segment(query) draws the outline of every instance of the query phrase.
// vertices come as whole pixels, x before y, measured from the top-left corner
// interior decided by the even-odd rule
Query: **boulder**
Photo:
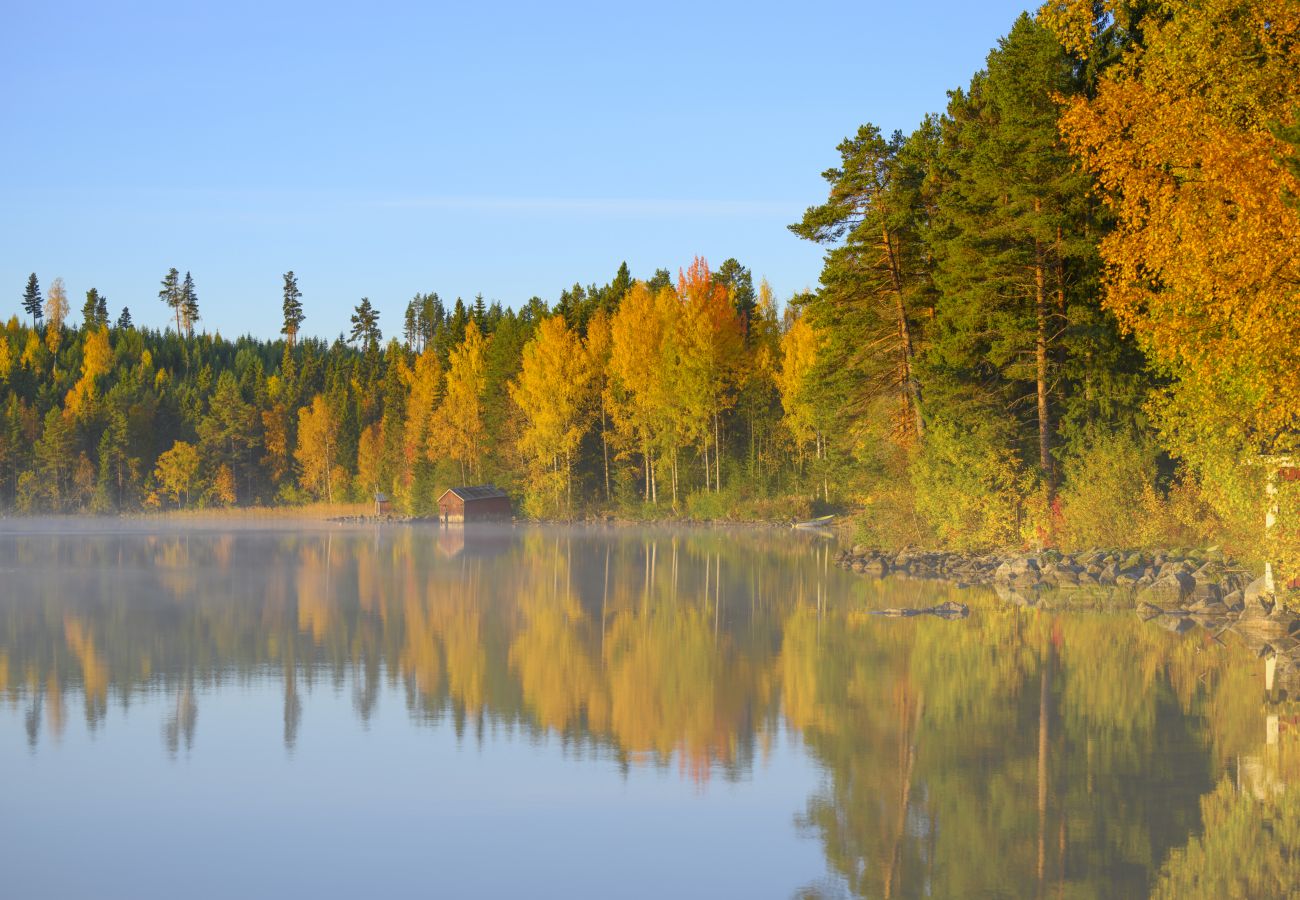
[[[1233,612],[1240,612],[1244,607],[1244,595],[1242,590],[1238,589],[1232,591],[1223,597],[1221,601],[1228,611]]]
[[[1166,610],[1178,607],[1190,596],[1196,584],[1189,574],[1179,572],[1158,579],[1138,593],[1137,600]]]
[[[1246,617],[1270,615],[1276,607],[1276,600],[1266,589],[1264,576],[1260,576],[1249,584],[1243,591],[1243,605],[1242,614]]]

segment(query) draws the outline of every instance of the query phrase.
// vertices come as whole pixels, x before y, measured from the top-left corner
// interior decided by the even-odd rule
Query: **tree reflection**
[[[449,532],[410,530],[13,537],[0,544],[7,589],[0,599],[0,691],[22,715],[31,748],[64,732],[68,702],[80,702],[89,728],[102,727],[110,708],[142,692],[169,697],[162,742],[173,757],[195,745],[199,699],[230,676],[271,679],[283,688],[283,745],[295,749],[311,691],[319,682],[350,693],[357,718],[368,723],[391,683],[417,722],[442,722],[479,741],[499,726],[611,755],[625,765],[675,766],[702,786],[712,778],[743,778],[783,726],[796,732],[825,775],[796,822],[819,841],[838,884],[814,884],[805,893],[844,889],[857,896],[1142,896],[1155,885],[1164,896],[1262,895],[1296,888],[1295,713],[1268,711],[1260,700],[1257,648],[1239,641],[1220,646],[1205,631],[1176,636],[1125,615],[1065,615],[1003,606],[990,596],[924,582],[857,579],[831,567],[829,545],[782,533],[534,529]],[[972,604],[976,613],[962,622],[875,617],[871,607],[933,604],[949,598]]]

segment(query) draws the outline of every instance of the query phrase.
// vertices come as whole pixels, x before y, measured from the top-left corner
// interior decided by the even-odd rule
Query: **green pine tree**
[[[31,272],[23,294],[22,307],[31,319],[33,327],[38,327],[44,313],[43,308],[43,300],[36,274]]]

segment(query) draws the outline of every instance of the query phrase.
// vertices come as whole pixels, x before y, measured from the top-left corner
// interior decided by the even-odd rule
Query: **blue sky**
[[[169,266],[194,272],[206,328],[228,335],[279,333],[281,272],[297,271],[311,334],[334,337],[364,294],[378,306],[385,335],[397,333],[404,304],[417,291],[519,304],[535,294],[552,303],[567,284],[607,281],[625,258],[636,276],[686,265],[697,252],[716,264],[733,255],[784,297],[816,282],[822,253],[784,228],[825,195],[821,172],[838,161],[833,147],[863,121],[908,130],[928,111],[943,109],[946,90],[965,84],[1024,5],[1010,2],[714,4],[501,4],[174,2],[8,4],[0,37],[0,316],[16,312],[28,272],[65,278],[74,312],[91,285],[107,295],[113,316],[126,303],[137,322],[161,327],[168,312],[157,299],[158,282]]]

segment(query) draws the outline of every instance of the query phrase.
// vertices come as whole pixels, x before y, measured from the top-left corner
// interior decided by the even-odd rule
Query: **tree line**
[[[107,297],[90,288],[80,324],[69,322],[66,288],[57,278],[44,297],[33,273],[22,297],[28,321],[11,318],[0,341],[0,504],[22,512],[116,511],[149,508],[363,501],[382,491],[409,513],[428,512],[438,491],[453,483],[497,482],[518,494],[532,515],[568,516],[596,509],[684,510],[690,495],[722,494],[724,479],[763,484],[763,493],[791,492],[800,474],[787,458],[801,441],[782,432],[780,375],[783,329],[773,292],[732,259],[713,272],[702,258],[672,277],[666,269],[637,282],[624,264],[606,286],[574,284],[552,306],[536,297],[517,311],[482,299],[445,305],[437,293],[416,294],[406,306],[401,335],[385,342],[378,309],[363,297],[350,317],[350,330],[332,342],[300,336],[306,313],[295,272],[284,274],[282,340],[228,339],[194,330],[201,317],[194,277],[173,267],[162,280],[159,296],[174,324],[161,330],[135,326],[127,309],[111,325]]]
[[[1300,176],[1300,13],[1262,0],[1179,0],[1175,2],[1059,0],[1017,20],[977,74],[908,134],[865,124],[837,147],[840,163],[824,172],[829,190],[790,230],[827,248],[818,288],[780,302],[734,258],[712,271],[704,259],[635,280],[625,264],[606,285],[573,285],[550,304],[536,297],[516,309],[417,293],[386,344],[375,306],[364,297],[338,341],[300,337],[306,312],[294,272],[284,274],[282,340],[227,339],[195,332],[200,307],[193,277],[170,268],[159,293],[173,324],[162,331],[135,328],[127,310],[110,326],[106,299],[91,289],[78,328],[69,324],[66,291],[56,279],[43,303],[33,274],[0,344],[0,504],[26,511],[362,500],[381,490],[410,512],[429,511],[435,491],[454,482],[499,482],[533,515],[772,516],[832,508],[860,508],[863,539],[976,547],[1028,542],[1086,544],[1257,537],[1266,499],[1257,462],[1294,452],[1300,403],[1300,325],[1296,318]]]

